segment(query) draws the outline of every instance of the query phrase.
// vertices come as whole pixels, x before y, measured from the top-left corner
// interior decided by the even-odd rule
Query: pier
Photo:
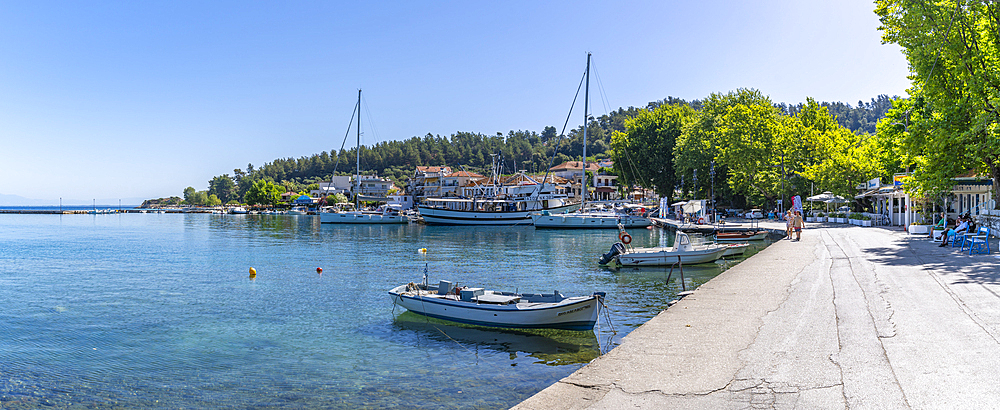
[[[781,240],[705,284],[625,337],[620,346],[513,408],[518,409],[706,408],[994,408],[1000,393],[1000,274],[997,255],[973,255],[930,242],[926,235],[916,236],[894,229],[808,223],[800,241]],[[761,223],[764,228],[783,229],[784,223]]]

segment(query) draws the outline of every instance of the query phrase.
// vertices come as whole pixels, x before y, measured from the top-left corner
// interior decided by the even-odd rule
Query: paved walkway
[[[698,288],[695,292],[628,335],[617,348],[515,407],[519,409],[724,408],[868,408],[967,409],[1000,408],[1000,260],[994,255],[968,255],[951,248],[939,248],[925,237],[909,236],[900,230],[832,224],[812,224],[800,242],[782,240]]]

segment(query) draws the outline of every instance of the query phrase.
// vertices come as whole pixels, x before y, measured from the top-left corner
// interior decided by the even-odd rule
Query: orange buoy
[[[249,277],[250,279],[254,279],[256,276],[256,272],[255,268],[251,267],[249,269]]]
[[[317,274],[322,274],[323,270],[321,267],[317,267],[316,270]]]

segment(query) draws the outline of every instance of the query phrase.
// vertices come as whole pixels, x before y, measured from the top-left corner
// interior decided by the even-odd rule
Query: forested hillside
[[[460,131],[448,136],[430,135],[360,147],[361,166],[365,173],[374,173],[391,179],[402,185],[413,173],[415,166],[445,165],[485,174],[495,155],[499,155],[505,174],[523,170],[540,173],[545,171],[552,162],[556,164],[569,160],[578,159],[582,151],[582,128],[577,128],[567,131],[567,135],[560,137],[556,128],[549,126],[539,132],[524,130],[492,135]],[[249,163],[246,169],[235,169],[232,175],[226,174],[213,178],[208,191],[204,196],[214,195],[223,202],[241,200],[255,180],[270,180],[287,191],[304,192],[310,185],[329,178],[335,172],[339,175],[351,175],[355,166],[355,148],[338,152],[334,150],[297,158],[280,158],[257,167]],[[697,111],[702,108],[701,100],[687,101],[672,96],[662,100],[651,102],[641,108],[632,107],[621,109],[599,117],[593,117],[588,129],[587,144],[588,157],[593,160],[609,157],[612,132],[625,130],[625,121],[641,111],[652,110],[662,105],[688,105]],[[891,98],[881,94],[869,103],[859,102],[857,108],[843,103],[822,103],[842,126],[858,133],[873,133],[875,123],[891,105]],[[779,104],[775,106],[791,116],[800,111],[803,104],[793,105]],[[556,152],[553,160],[553,147]]]

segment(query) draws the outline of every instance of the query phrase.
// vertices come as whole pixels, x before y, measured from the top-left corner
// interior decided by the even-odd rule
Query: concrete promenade
[[[625,337],[620,346],[515,407],[519,409],[575,409],[670,408],[729,409],[761,408],[960,409],[1000,408],[1000,266],[995,239],[991,240],[992,255],[970,255],[955,248],[939,248],[924,236],[909,236],[898,228],[860,227],[836,224],[809,224],[799,243],[783,239],[712,280]]]

